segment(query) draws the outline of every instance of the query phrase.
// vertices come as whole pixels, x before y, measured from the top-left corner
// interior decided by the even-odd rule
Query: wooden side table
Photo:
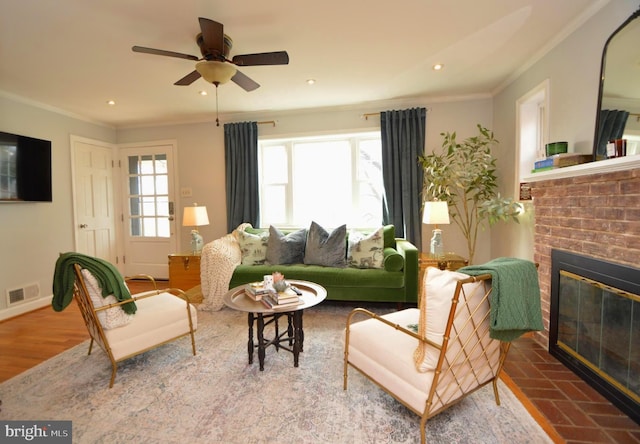
[[[420,253],[419,262],[419,282],[418,297],[422,296],[424,274],[429,266],[436,267],[442,270],[450,270],[454,271],[467,265],[468,265],[468,260],[454,253],[450,252],[441,257],[437,258],[428,253]]]
[[[189,292],[190,301],[196,303],[202,302],[202,296],[201,291],[189,291],[196,287],[200,288],[200,255],[191,253],[183,253],[181,254],[168,254],[169,268],[169,286],[173,288],[178,288]]]

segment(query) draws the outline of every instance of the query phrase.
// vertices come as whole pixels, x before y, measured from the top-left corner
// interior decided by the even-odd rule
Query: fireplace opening
[[[552,250],[551,300],[550,313],[549,352],[603,395],[640,425],[640,270],[614,263],[559,250]]]

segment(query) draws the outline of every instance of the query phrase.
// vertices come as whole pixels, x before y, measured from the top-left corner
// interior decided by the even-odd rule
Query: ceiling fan
[[[179,80],[173,85],[189,85],[201,77],[217,86],[232,81],[247,91],[252,91],[258,88],[259,84],[241,72],[237,70],[236,66],[281,65],[289,64],[289,57],[286,51],[281,51],[240,55],[236,55],[232,59],[228,59],[232,44],[231,38],[224,33],[222,24],[209,19],[200,17],[199,21],[201,32],[195,37],[200,50],[202,57],[170,51],[137,46],[133,46],[132,50],[136,52],[180,58],[196,61],[195,70]]]

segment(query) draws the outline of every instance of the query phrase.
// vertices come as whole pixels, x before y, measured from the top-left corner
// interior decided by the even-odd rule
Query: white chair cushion
[[[135,315],[126,313],[121,307],[116,307],[105,310],[97,311],[98,320],[101,324],[103,329],[107,330],[123,326],[129,324]],[[116,303],[119,301],[113,295],[109,295],[105,297],[102,296],[102,290],[98,282],[91,272],[85,269],[81,270],[87,290],[95,308]]]
[[[186,301],[170,293],[164,292],[157,295],[135,301],[138,308],[133,322],[122,327],[105,331],[105,335],[111,347],[114,358],[120,360],[190,332]],[[197,327],[197,311],[193,305],[189,305],[194,331]]]
[[[470,276],[458,272],[429,267],[426,271],[424,278],[423,293],[420,299],[420,318],[418,324],[418,334],[439,345],[443,343],[443,337],[451,307],[451,302],[455,293],[456,285],[459,280],[468,278]],[[414,355],[416,368],[421,372],[427,372],[435,369],[441,351],[425,344],[419,344]],[[483,288],[483,284],[481,282],[465,284],[465,291],[472,292],[479,288]]]
[[[404,401],[418,412],[424,411],[427,397],[433,380],[434,372],[417,372],[412,353],[415,349],[416,339],[374,319],[368,319],[363,321],[355,322],[350,325],[349,346],[348,350],[349,362]],[[417,323],[419,315],[419,309],[411,308],[381,316],[394,323],[403,326]]]

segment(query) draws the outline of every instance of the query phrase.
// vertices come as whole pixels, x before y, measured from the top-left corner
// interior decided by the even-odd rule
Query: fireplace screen
[[[637,421],[640,402],[640,297],[637,290],[640,283],[630,284],[629,278],[639,280],[640,271],[631,268],[554,250],[552,254],[552,285],[550,339],[550,352]]]

